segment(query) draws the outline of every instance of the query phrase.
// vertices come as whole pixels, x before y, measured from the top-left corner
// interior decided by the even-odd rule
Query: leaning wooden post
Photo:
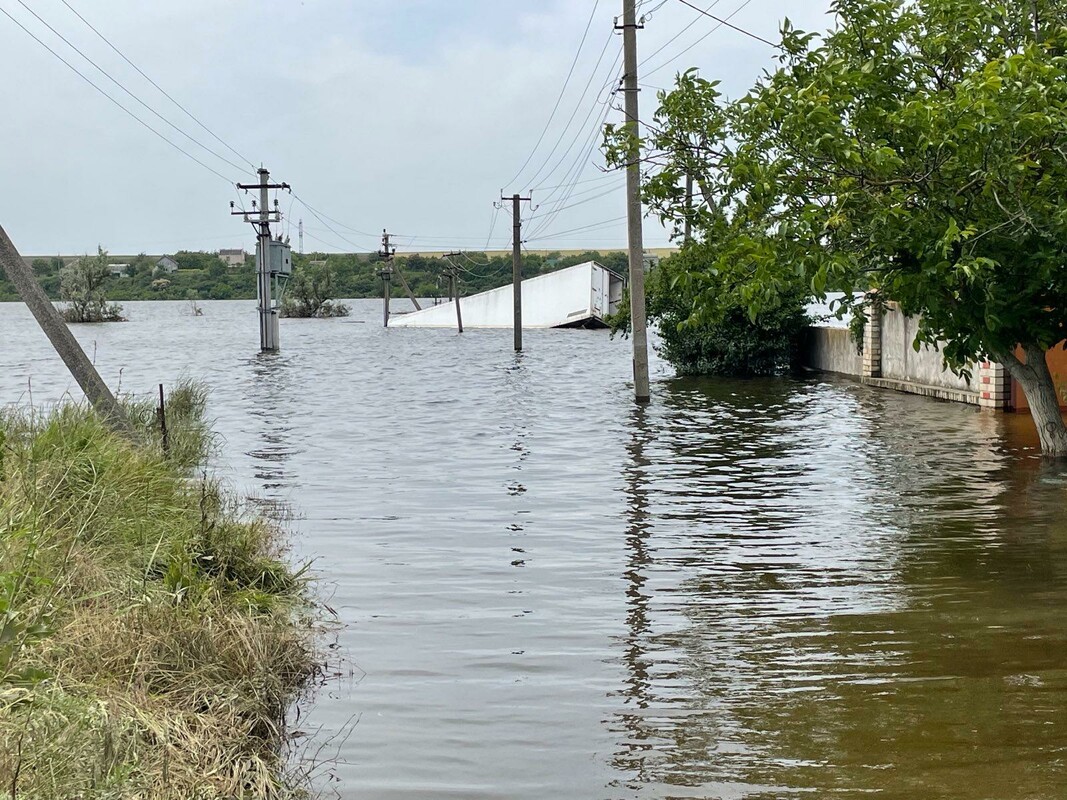
[[[0,227],[0,266],[8,279],[12,283],[93,407],[105,420],[113,430],[132,438],[133,430],[127,416],[86,355],[61,316],[49,299],[2,227]]]
[[[159,386],[159,398],[158,415],[161,432],[162,448],[164,456],[169,456],[169,438],[166,419],[166,413],[164,391],[164,387],[162,383]]]
[[[458,277],[454,270],[451,277],[452,289],[456,310],[458,330],[459,333],[463,333],[463,324],[462,320],[459,290]]]

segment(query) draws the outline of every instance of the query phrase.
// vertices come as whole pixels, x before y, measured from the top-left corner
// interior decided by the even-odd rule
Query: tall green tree
[[[741,298],[753,314],[775,305],[794,276],[802,276],[819,298],[836,289],[847,293],[843,308],[864,316],[873,293],[922,318],[916,345],[939,343],[946,362],[960,372],[984,355],[1003,363],[1027,395],[1045,453],[1067,456],[1067,433],[1044,352],[1064,338],[1067,309],[1067,5],[1064,0],[837,0],[832,7],[837,25],[823,36],[799,31],[784,22],[778,65],[739,101],[725,102],[716,85],[692,71],[680,75],[674,90],[662,94],[646,146],[651,173],[645,185],[646,198],[657,214],[680,225],[688,218],[717,255],[704,269],[688,272],[677,279],[694,297],[694,316],[721,314],[725,293]],[[695,178],[698,201],[690,207],[680,183],[686,174]],[[608,152],[621,153],[620,132],[609,130]]]

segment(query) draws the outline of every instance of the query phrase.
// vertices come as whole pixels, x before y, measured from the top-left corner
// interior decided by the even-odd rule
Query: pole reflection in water
[[[298,393],[295,388],[291,358],[283,353],[264,353],[255,356],[251,362],[251,377],[248,383],[247,399],[254,436],[259,439],[257,447],[245,453],[251,460],[255,480],[261,492],[251,499],[264,511],[279,514],[293,493],[294,478],[287,466],[294,453],[294,415],[299,413],[303,407]]]

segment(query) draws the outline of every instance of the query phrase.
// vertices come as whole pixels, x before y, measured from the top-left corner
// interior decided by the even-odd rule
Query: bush
[[[293,318],[322,318],[347,316],[350,308],[334,300],[334,275],[329,265],[309,265],[297,270],[287,288],[281,311],[281,316]]]
[[[810,293],[799,285],[784,292],[777,306],[752,319],[742,298],[727,285],[717,286],[718,305],[713,313],[694,314],[692,274],[699,274],[703,291],[720,279],[707,266],[706,245],[688,245],[682,252],[665,260],[648,274],[646,289],[648,320],[657,325],[661,340],[658,351],[682,376],[717,375],[735,377],[749,377],[782,374],[798,365],[801,339],[811,321],[806,312]],[[612,321],[614,329],[629,328],[629,305]]]
[[[105,287],[110,276],[108,252],[98,247],[98,253],[94,258],[86,255],[69,265],[62,268],[60,272],[60,288],[61,298],[69,303],[63,313],[66,321],[76,323],[91,323],[123,321],[121,306],[108,302]]]

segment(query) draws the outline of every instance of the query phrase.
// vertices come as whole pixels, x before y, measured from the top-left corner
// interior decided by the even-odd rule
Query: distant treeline
[[[254,299],[256,295],[254,258],[250,256],[243,267],[230,267],[214,253],[177,252],[172,257],[178,265],[177,272],[167,273],[157,269],[157,258],[142,254],[133,259],[123,259],[121,263],[128,264],[127,276],[108,278],[107,297],[113,301],[213,299]],[[378,274],[383,265],[377,255],[293,253],[295,271],[312,262],[324,262],[332,271],[336,296],[342,298],[379,297],[382,291],[382,282]],[[488,256],[482,253],[472,253],[450,259],[459,270],[462,292],[471,294],[498,287],[511,282],[511,256]],[[449,265],[444,258],[413,255],[396,257],[394,266],[402,271],[415,294],[421,297],[446,296],[448,283],[446,277]],[[531,277],[592,260],[621,273],[626,273],[626,253],[587,252],[580,255],[524,254],[524,278]],[[62,258],[36,258],[31,266],[49,297],[58,300]],[[19,300],[12,285],[0,273],[0,301]],[[398,282],[394,278],[393,296],[403,293]]]

